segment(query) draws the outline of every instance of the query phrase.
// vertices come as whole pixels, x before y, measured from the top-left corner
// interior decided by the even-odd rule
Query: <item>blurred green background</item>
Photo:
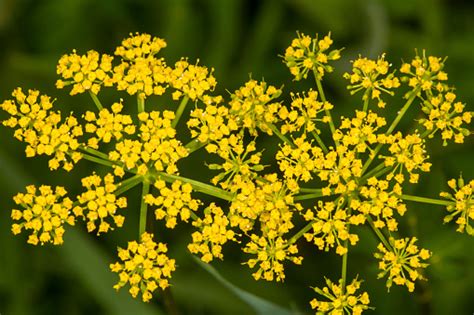
[[[350,60],[360,54],[374,58],[384,51],[396,67],[414,55],[414,48],[425,49],[432,55],[449,56],[446,67],[450,84],[456,86],[458,96],[472,111],[474,98],[474,1],[415,0],[411,1],[327,0],[199,0],[146,1],[142,0],[52,0],[44,1],[22,0],[0,0],[0,100],[8,99],[14,87],[34,88],[58,98],[57,104],[66,112],[94,109],[88,97],[69,97],[65,91],[55,91],[55,65],[60,56],[76,48],[81,54],[90,49],[111,53],[130,32],[145,32],[167,39],[168,47],[162,52],[170,65],[184,55],[214,69],[218,84],[217,94],[233,91],[251,76],[276,85],[285,85],[285,91],[308,89],[310,82],[295,84],[279,58],[297,30],[309,34],[332,32],[336,47],[346,47],[334,73],[325,77],[325,86],[338,114],[347,114],[360,105],[359,96],[350,99],[341,74],[350,69]],[[111,288],[117,278],[108,271],[108,264],[115,260],[115,248],[136,237],[138,189],[131,192],[125,227],[98,238],[87,234],[82,226],[67,230],[64,245],[60,247],[26,245],[26,236],[15,237],[10,233],[12,196],[29,184],[65,185],[72,193],[80,191],[80,178],[92,172],[93,166],[84,161],[70,174],[63,171],[48,172],[46,159],[27,160],[24,156],[24,146],[13,139],[11,131],[2,127],[0,134],[0,307],[1,315],[92,314],[163,314],[162,302],[159,297],[147,305],[134,301],[124,290],[118,294]],[[372,255],[376,242],[367,230],[360,229],[361,241],[349,254],[349,277],[360,275],[375,307],[374,314],[472,314],[474,310],[474,245],[473,238],[456,232],[454,225],[442,225],[443,208],[435,206],[426,206],[409,203],[409,213],[401,220],[401,234],[418,236],[420,245],[435,252],[427,273],[429,280],[412,295],[403,288],[394,287],[388,294],[383,281],[376,280],[377,269]],[[309,301],[314,297],[310,286],[322,285],[325,275],[334,280],[340,276],[340,259],[335,255],[318,252],[313,246],[301,245],[305,259],[302,267],[288,266],[287,280],[282,284],[255,282],[248,268],[239,264],[245,258],[234,248],[229,248],[226,261],[213,264],[220,274],[238,287],[299,314],[310,314]],[[172,279],[172,291],[181,314],[254,314],[255,310],[196,263],[185,250],[191,236],[188,227],[167,232],[158,224],[160,238],[169,243],[170,255],[177,260],[179,267]],[[446,189],[446,180],[458,176],[461,170],[466,179],[474,179],[473,142],[472,137],[463,145],[440,146],[439,140],[429,144],[433,166],[431,174],[423,177],[419,186],[409,188],[408,193],[436,197],[440,190]],[[197,170],[205,169],[200,162],[184,163],[182,173],[194,178],[201,178]],[[413,122],[412,116],[401,128],[410,128]],[[118,99],[105,95],[105,103]],[[386,107],[397,108],[397,100]]]

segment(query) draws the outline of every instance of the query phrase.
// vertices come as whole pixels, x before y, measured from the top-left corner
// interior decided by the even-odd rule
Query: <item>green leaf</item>
[[[247,304],[254,310],[256,314],[261,315],[265,315],[269,314],[274,315],[290,315],[295,313],[282,307],[269,301],[263,299],[257,296],[239,288],[227,280],[214,268],[210,265],[203,262],[197,257],[193,256],[196,262],[226,288],[233,293],[240,299]]]

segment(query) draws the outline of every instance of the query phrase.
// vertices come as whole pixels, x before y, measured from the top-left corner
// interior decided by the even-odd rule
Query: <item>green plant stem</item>
[[[363,97],[364,101],[363,107],[363,111],[367,113],[368,109],[369,102],[369,98],[368,94],[369,90],[365,90],[367,91],[365,92]]]
[[[409,108],[415,99],[418,93],[419,89],[416,89],[399,112],[398,113],[398,114],[394,120],[385,134],[390,135],[394,130]],[[374,151],[370,156],[370,157],[364,165],[362,170],[362,174],[366,171],[377,155],[381,149],[383,145],[384,144],[378,144],[374,150]]]
[[[323,142],[322,140],[316,132],[312,131],[311,134],[325,154],[329,153],[328,152],[328,150],[326,146]]]
[[[149,193],[150,187],[150,183],[148,178],[145,178],[143,181],[142,193],[141,198],[140,210],[139,229],[139,240],[141,236],[146,230],[147,216],[147,210],[148,206],[145,200],[146,195]]]
[[[138,113],[141,113],[145,111],[145,98],[142,96],[141,95],[140,91],[138,94],[137,92],[137,103]]]
[[[387,249],[391,249],[391,247],[389,243],[386,239],[385,237],[379,229],[375,227],[375,226],[371,217],[369,215],[366,217],[368,222],[372,229],[379,239],[384,245]]]
[[[276,126],[270,123],[267,123],[267,125],[273,132],[274,133],[283,141],[288,144],[293,148],[295,148],[295,144],[289,139],[280,132]]]
[[[96,94],[95,94],[89,90],[89,94],[91,97],[94,103],[100,112],[103,108],[103,107],[101,103]]]
[[[311,221],[310,221],[292,237],[289,240],[289,244],[293,244],[294,243],[302,236],[311,229],[312,225],[315,222]]]
[[[143,181],[143,176],[141,175],[135,175],[117,184],[118,189],[114,192],[117,196],[129,190],[137,185]]]
[[[82,145],[78,148],[81,150],[91,155],[94,155],[103,159],[109,160],[108,155],[100,151],[87,147],[83,145]]]
[[[174,129],[175,128],[179,121],[184,111],[189,100],[189,98],[188,96],[184,96],[180,103],[178,108],[176,111],[174,120],[173,120],[171,125]]]
[[[306,188],[302,187],[298,190],[301,192],[312,193],[317,193],[322,191],[322,189],[316,188]]]
[[[453,204],[453,202],[452,201],[436,199],[432,198],[421,197],[417,196],[403,194],[398,197],[403,200],[407,200],[416,202],[430,204],[446,206]]]
[[[360,181],[365,181],[367,179],[371,178],[375,174],[384,168],[385,164],[386,163],[382,162],[374,168],[369,172],[362,177]]]
[[[114,167],[112,166],[117,165],[109,160],[107,160],[94,156],[85,153],[81,153],[82,158],[94,162],[98,164],[104,165],[110,167]]]
[[[192,140],[185,145],[185,147],[188,151],[189,154],[200,149],[200,148],[204,147],[209,143],[207,142],[200,142],[197,138]]]
[[[156,172],[157,176],[163,180],[167,182],[171,183],[177,180],[182,182],[191,184],[194,190],[225,200],[229,201],[233,201],[233,195],[226,191],[217,187],[207,184],[191,179],[184,177],[176,175],[171,175],[164,172]]]
[[[313,70],[313,72],[315,79],[318,91],[320,96],[323,103],[325,103],[327,102],[321,82],[321,80],[317,78],[317,76],[315,70]],[[334,134],[335,132],[335,127],[332,116],[329,110],[327,109],[325,109],[325,113],[326,115],[329,119],[329,124],[331,132],[331,134]],[[339,141],[335,141],[337,147],[339,145]]]
[[[322,192],[323,191],[319,192],[318,192],[307,194],[295,196],[293,199],[296,201],[298,201],[310,199],[316,198],[324,196]]]
[[[346,288],[347,269],[348,255],[348,251],[343,255],[342,259],[341,276],[342,281],[341,282],[341,289],[343,294],[345,294]],[[347,238],[344,242],[344,246],[347,250],[348,248],[348,242]]]

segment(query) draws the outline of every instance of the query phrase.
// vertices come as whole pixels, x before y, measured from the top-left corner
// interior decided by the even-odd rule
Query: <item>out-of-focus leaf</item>
[[[237,287],[228,281],[214,268],[210,265],[203,262],[198,258],[194,256],[194,258],[199,265],[210,274],[224,286],[232,292],[243,301],[253,308],[256,314],[261,315],[291,315],[295,313],[293,312],[273,303],[263,299],[255,295],[241,289]]]

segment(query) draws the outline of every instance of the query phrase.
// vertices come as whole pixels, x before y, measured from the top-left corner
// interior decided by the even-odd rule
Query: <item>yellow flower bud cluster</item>
[[[201,203],[200,201],[191,197],[192,187],[189,183],[184,184],[177,180],[172,183],[171,188],[168,188],[163,180],[156,180],[153,186],[158,189],[160,193],[159,197],[155,197],[151,194],[148,194],[145,198],[145,202],[150,205],[157,206],[155,213],[156,220],[166,220],[166,227],[173,229],[176,225],[178,216],[183,221],[187,222],[191,215],[191,213],[196,211]]]
[[[410,63],[403,63],[399,71],[406,76],[401,77],[402,81],[407,81],[409,86],[416,90],[429,91],[436,90],[440,92],[445,91],[448,86],[442,82],[448,79],[447,73],[443,71],[445,59],[438,57],[430,56],[426,57],[426,52],[423,50],[421,58],[418,54]]]
[[[168,280],[175,269],[175,260],[170,258],[166,255],[167,251],[167,246],[162,243],[156,243],[153,239],[153,235],[145,232],[141,236],[141,240],[139,243],[135,241],[129,242],[126,249],[118,248],[118,256],[121,261],[109,265],[112,272],[118,273],[119,277],[119,282],[113,287],[118,290],[128,284],[130,285],[129,293],[135,298],[140,293],[144,302],[149,302],[152,297],[152,293],[159,287],[165,290],[169,285]]]
[[[422,262],[427,260],[431,257],[431,253],[425,249],[420,249],[415,243],[418,238],[413,237],[394,240],[396,239],[392,238],[389,239],[390,244],[390,248],[387,248],[384,244],[380,243],[377,248],[379,250],[374,255],[379,261],[379,269],[382,271],[378,274],[378,278],[387,277],[386,285],[389,290],[394,282],[397,285],[406,286],[410,292],[413,292],[415,288],[415,280],[425,280],[421,273],[422,269],[427,267],[428,263]]]
[[[107,220],[109,218],[113,220],[115,226],[122,227],[125,219],[125,217],[116,213],[119,208],[127,208],[127,199],[124,197],[117,198],[115,194],[117,187],[114,183],[114,176],[110,174],[105,175],[103,179],[99,176],[95,174],[82,179],[82,186],[88,190],[77,197],[79,204],[72,209],[76,217],[82,217],[87,223],[87,230],[90,232],[97,230],[97,235],[107,232],[114,229]]]
[[[11,217],[15,221],[21,221],[12,225],[12,231],[15,235],[20,233],[24,230],[32,230],[27,242],[32,245],[51,243],[55,245],[63,244],[64,224],[75,225],[75,219],[72,213],[73,202],[66,196],[67,192],[63,187],[59,186],[54,188],[45,185],[38,187],[31,185],[26,187],[26,193],[19,193],[14,198],[14,202],[24,208],[23,210],[12,209]]]
[[[15,100],[8,100],[0,104],[0,108],[7,112],[11,117],[3,122],[3,125],[16,129],[14,135],[17,139],[26,143],[27,145],[25,152],[27,157],[33,157],[37,155],[43,155],[52,156],[48,163],[51,170],[56,170],[62,165],[63,169],[70,171],[77,162],[81,159],[81,155],[77,150],[80,144],[77,138],[83,135],[83,129],[75,117],[71,115],[62,123],[60,112],[55,112],[51,110],[53,105],[49,97],[45,95],[40,95],[38,90],[29,90],[27,95],[23,93],[22,88],[16,88],[12,94]]]
[[[369,305],[370,301],[369,296],[367,292],[357,293],[360,288],[361,281],[356,278],[351,283],[346,285],[344,290],[342,282],[344,281],[339,279],[339,284],[334,283],[330,280],[326,278],[326,285],[323,289],[317,288],[313,288],[316,293],[324,298],[324,300],[315,298],[310,303],[311,307],[316,311],[316,314],[341,315],[345,314],[360,315],[364,311],[370,309]]]
[[[86,55],[78,55],[74,49],[72,54],[67,54],[61,57],[57,66],[57,73],[62,79],[57,80],[56,85],[57,89],[61,89],[68,85],[73,85],[69,95],[79,94],[88,91],[96,95],[99,93],[102,85],[109,87],[113,85],[112,74],[112,65],[113,57],[106,54],[101,55],[97,52],[92,50],[88,51]]]
[[[397,133],[382,138],[382,143],[390,144],[389,148],[390,156],[381,156],[380,158],[384,159],[385,166],[393,166],[393,169],[387,177],[388,181],[394,177],[397,182],[402,183],[406,179],[402,170],[406,170],[410,176],[408,181],[411,183],[417,183],[419,178],[419,174],[414,172],[418,170],[425,172],[429,172],[432,163],[426,162],[429,157],[426,152],[425,145],[425,140],[417,134],[410,134],[405,137],[402,136],[401,132],[397,132]]]
[[[193,222],[193,226],[197,227],[199,230],[192,233],[192,243],[188,244],[188,249],[192,254],[201,254],[201,260],[208,263],[214,259],[214,258],[223,259],[222,246],[229,241],[237,241],[235,237],[237,235],[229,228],[230,222],[221,208],[212,202],[204,211],[204,218],[199,218]]]
[[[457,231],[461,233],[465,232],[469,235],[474,235],[474,226],[471,224],[474,219],[474,199],[473,195],[474,187],[474,180],[472,180],[468,183],[465,183],[461,176],[457,181],[454,179],[449,180],[448,183],[449,186],[455,193],[441,192],[440,197],[446,198],[454,202],[446,207],[449,214],[444,219],[445,223],[451,222],[455,217],[456,219],[455,223],[458,225]]]
[[[205,67],[191,64],[184,58],[174,64],[175,66],[170,73],[168,79],[171,87],[177,90],[172,95],[173,99],[177,100],[183,96],[187,96],[192,100],[202,99],[207,91],[213,91],[217,83],[216,80],[212,74],[213,69],[209,70]]]
[[[256,256],[256,258],[251,258],[245,263],[252,269],[258,267],[257,271],[252,274],[256,280],[263,279],[267,281],[271,281],[276,280],[277,282],[284,281],[285,277],[283,261],[288,260],[299,265],[302,261],[303,257],[297,256],[298,252],[297,246],[288,242],[287,240],[279,236],[277,237],[265,237],[252,234],[250,242],[243,248],[243,251]]]
[[[420,124],[424,126],[429,133],[429,137],[433,137],[436,132],[440,130],[443,141],[443,145],[447,145],[447,140],[450,140],[454,138],[454,143],[463,143],[466,136],[470,135],[470,130],[461,125],[471,123],[473,112],[464,112],[465,106],[462,102],[455,102],[456,95],[452,92],[448,92],[446,93],[440,93],[435,96],[431,96],[423,102],[422,110],[428,117],[420,120]]]
[[[362,99],[366,102],[369,98],[378,100],[377,106],[381,108],[385,107],[386,103],[380,98],[381,91],[393,96],[394,92],[390,90],[400,87],[400,82],[393,72],[389,73],[390,67],[391,66],[385,59],[385,53],[376,60],[372,60],[360,57],[353,62],[352,74],[346,73],[342,76],[350,81],[350,85],[348,87],[352,95],[362,90],[365,91]]]
[[[120,114],[123,108],[122,103],[114,103],[111,107],[111,112],[106,108],[100,110],[97,116],[94,112],[88,111],[85,113],[84,118],[87,123],[85,125],[85,132],[94,134],[94,137],[90,137],[87,142],[88,146],[94,149],[99,149],[99,142],[109,143],[112,139],[121,140],[124,134],[131,135],[135,133],[135,126],[133,123],[132,118],[128,115]]]
[[[336,50],[328,51],[333,42],[330,33],[319,40],[317,34],[314,39],[302,33],[297,33],[298,37],[293,40],[290,46],[285,50],[284,61],[297,82],[303,78],[306,79],[310,71],[314,72],[315,76],[320,79],[324,76],[325,73],[329,73],[333,71],[333,66],[328,65],[328,61],[338,60],[340,57],[340,50]]]
[[[251,135],[256,136],[258,135],[258,129],[272,136],[273,132],[268,125],[278,122],[278,114],[281,104],[272,100],[280,97],[282,90],[270,85],[263,81],[258,83],[256,80],[250,80],[242,87],[237,90],[231,95],[230,108],[229,112],[231,116],[240,127],[248,130]]]
[[[343,202],[338,202],[337,205],[333,202],[326,202],[318,201],[318,206],[314,207],[315,211],[310,210],[308,209],[304,215],[304,219],[311,222],[312,231],[304,234],[307,241],[315,244],[319,250],[323,250],[328,251],[332,248],[336,247],[336,253],[341,256],[348,252],[348,248],[344,246],[344,241],[348,240],[351,245],[355,245],[359,240],[358,234],[351,234],[349,231],[349,224],[359,225],[365,222],[365,219],[363,215],[351,215],[346,208],[342,207]]]
[[[328,102],[322,102],[318,101],[318,93],[312,89],[305,93],[291,93],[292,101],[290,105],[290,111],[284,106],[281,108],[278,114],[283,123],[281,130],[282,134],[285,134],[289,132],[298,132],[302,129],[306,132],[315,132],[319,134],[319,129],[316,125],[317,121],[325,122],[329,121],[327,116],[318,119],[318,114],[326,110],[331,110],[334,106]]]

